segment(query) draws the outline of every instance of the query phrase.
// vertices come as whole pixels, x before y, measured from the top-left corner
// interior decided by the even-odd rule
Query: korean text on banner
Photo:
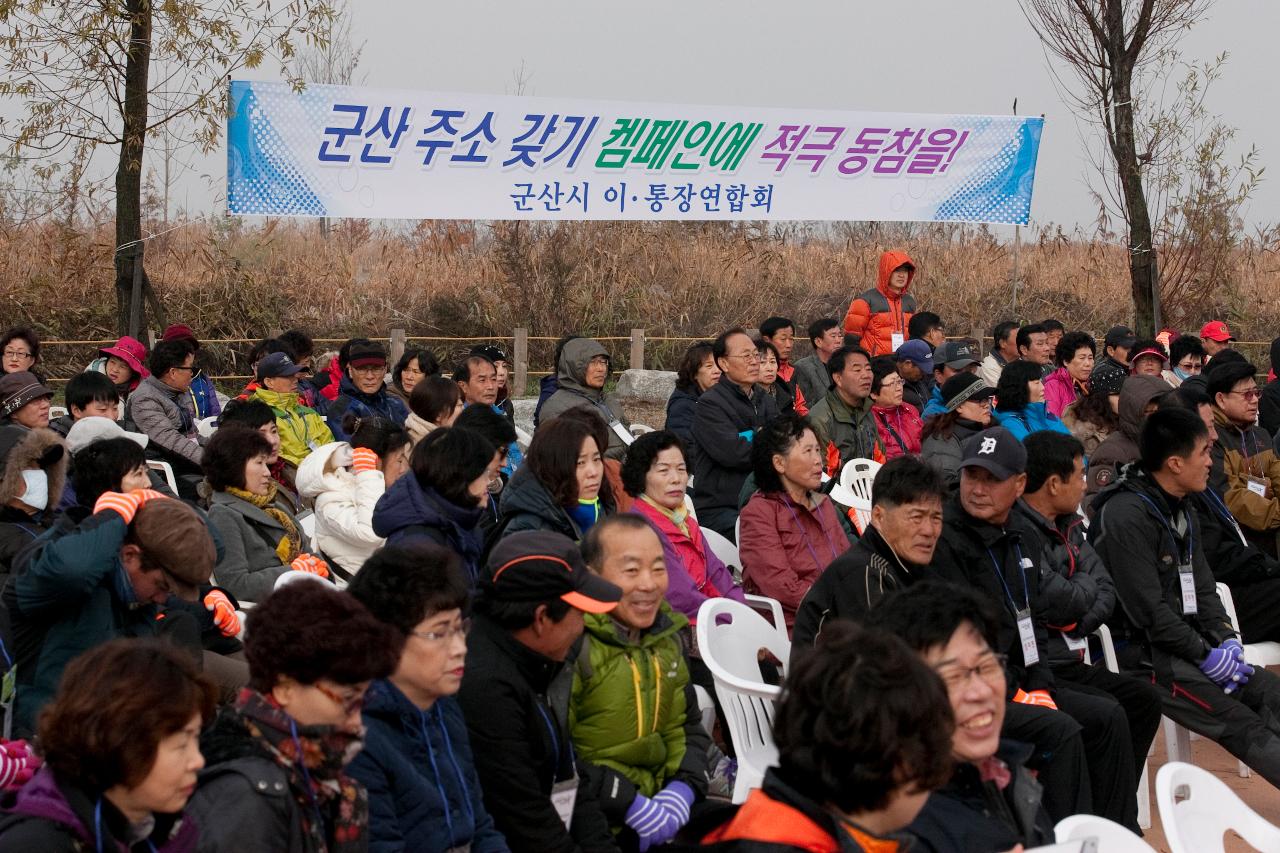
[[[424,219],[833,220],[961,221],[1027,223],[1043,119],[1011,116],[942,115],[680,105],[438,93],[316,85],[297,93],[284,83],[232,81],[228,133],[228,211],[232,214]]]

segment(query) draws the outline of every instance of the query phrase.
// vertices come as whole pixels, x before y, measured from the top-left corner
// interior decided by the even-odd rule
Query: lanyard
[[[999,564],[992,550],[987,548],[987,552],[996,575],[1003,587],[1012,610],[1016,613],[1018,609]],[[1026,609],[1030,612],[1029,589],[1027,582],[1026,568],[1018,542],[1012,543],[1017,558],[1022,580]]]
[[[311,778],[303,757],[304,753],[297,731],[296,722],[290,717],[290,731],[298,758],[297,765],[302,773],[306,788],[306,793],[319,827],[323,830],[326,825],[316,796]]]
[[[1234,517],[1218,495],[1211,488],[1207,488],[1200,494],[1204,495],[1216,514],[1236,532],[1242,543],[1247,546],[1248,542],[1243,533],[1238,523]]]
[[[556,728],[541,701],[534,701],[542,717],[545,725],[551,738],[553,751],[555,755],[555,765],[553,769],[551,784],[554,787],[559,772],[561,761],[561,752]],[[571,761],[573,760],[573,748],[571,740],[568,745]]]
[[[1157,515],[1169,536],[1176,555],[1179,551],[1179,546],[1177,534],[1169,522],[1152,501],[1143,494],[1135,492],[1139,498],[1145,502]],[[1194,551],[1194,526],[1188,517],[1187,522],[1187,543],[1185,565],[1191,565]]]
[[[814,561],[815,567],[821,570],[824,566],[811,543],[808,535],[798,518],[789,495],[783,495],[794,523],[804,540],[806,547]],[[837,557],[838,553],[825,526],[819,516],[814,512],[815,517],[827,540],[828,545],[831,550],[833,560]]]

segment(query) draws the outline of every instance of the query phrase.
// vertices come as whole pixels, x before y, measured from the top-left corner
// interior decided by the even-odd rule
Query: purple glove
[[[655,800],[647,798],[637,793],[623,820],[638,836],[640,853],[646,853],[650,847],[664,844],[674,838],[681,826],[675,814]]]
[[[690,810],[695,798],[694,791],[685,783],[678,781],[672,781],[651,799],[672,813],[677,819],[681,828],[689,821]]]
[[[1225,641],[1220,647],[1211,650],[1199,666],[1202,672],[1217,685],[1224,688],[1224,692],[1230,694],[1247,682],[1254,672],[1254,668],[1243,661],[1243,651],[1238,641],[1233,639]]]

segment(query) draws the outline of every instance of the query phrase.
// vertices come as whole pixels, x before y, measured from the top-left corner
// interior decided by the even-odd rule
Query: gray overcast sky
[[[543,0],[537,4],[495,0],[424,4],[417,0],[353,0],[355,40],[367,42],[359,73],[367,86],[501,94],[514,91],[514,72],[524,61],[530,95],[688,103],[949,113],[1008,113],[1016,96],[1019,114],[1046,114],[1033,207],[1035,222],[1091,223],[1094,212],[1084,183],[1087,170],[1076,123],[1055,90],[1041,47],[1015,0],[895,0],[887,4],[839,0],[655,0],[635,5],[599,0]],[[1280,114],[1257,95],[1275,85],[1280,71],[1274,35],[1280,31],[1280,4],[1266,0],[1219,0],[1206,20],[1182,40],[1184,57],[1203,61],[1225,50],[1231,54],[1224,76],[1210,92],[1209,107],[1239,129],[1237,153],[1251,143],[1260,147],[1262,164],[1280,163]],[[1264,182],[1245,214],[1248,223],[1280,221],[1280,183]],[[214,186],[219,197],[225,192],[225,154],[218,152],[198,169],[219,177]],[[207,203],[208,191],[193,184],[188,197],[193,208]]]

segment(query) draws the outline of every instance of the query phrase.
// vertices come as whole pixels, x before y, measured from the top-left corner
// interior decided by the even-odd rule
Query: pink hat
[[[150,375],[142,363],[147,354],[146,349],[142,343],[130,336],[124,336],[119,339],[114,346],[103,348],[99,350],[103,355],[116,357],[124,361],[140,378]]]

